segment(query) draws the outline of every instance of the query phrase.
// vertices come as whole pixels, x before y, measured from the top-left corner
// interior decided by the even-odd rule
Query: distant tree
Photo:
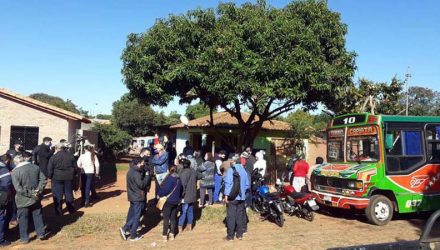
[[[78,110],[79,110],[79,114],[80,114],[85,117],[88,118],[93,118],[95,117],[89,114],[90,113],[89,111],[84,109],[80,107]]]
[[[239,148],[243,145],[252,145],[264,122],[275,118],[294,109],[298,105],[311,109],[315,108],[321,103],[330,108],[338,104],[337,99],[346,94],[345,89],[353,85],[352,80],[355,69],[355,53],[347,51],[345,47],[345,36],[347,32],[347,26],[341,22],[340,14],[330,10],[324,0],[293,1],[283,8],[269,7],[264,0],[260,0],[255,3],[246,3],[240,6],[233,3],[220,3],[217,9],[199,9],[191,11],[184,15],[171,15],[165,19],[160,19],[144,33],[129,35],[126,48],[122,54],[124,83],[132,94],[144,102],[161,106],[167,105],[174,97],[178,97],[181,103],[189,103],[198,99],[210,108],[220,107],[238,120],[240,132],[238,140]],[[249,119],[244,119],[240,113],[246,107],[250,112]]]
[[[31,98],[57,107],[74,113],[80,114],[80,112],[76,105],[70,100],[69,99],[65,100],[59,97],[54,96],[43,93],[35,93],[28,96]]]
[[[176,111],[171,111],[169,115],[167,117],[166,121],[166,125],[174,125],[180,123],[180,116],[178,112]]]
[[[156,113],[151,107],[144,104],[135,99],[131,99],[128,95],[123,95],[120,100],[113,103],[112,117],[112,121],[115,126],[127,132],[132,136],[141,136],[150,135],[154,134],[155,127],[158,125],[163,125],[166,121],[166,116],[162,117],[161,115]]]
[[[409,88],[409,107],[408,111],[409,115],[422,116],[440,116],[440,93],[431,89],[423,87],[414,86]],[[401,113],[405,115],[406,101],[406,95],[402,95],[400,101],[400,105]]]
[[[320,115],[313,115],[308,112],[301,110],[297,110],[293,112],[288,114],[284,121],[288,122],[292,128],[288,137],[294,139],[296,149],[297,148],[301,148],[303,145],[303,139],[309,139],[313,136],[319,136],[326,127],[327,123],[330,118],[324,114]]]
[[[104,147],[107,149],[111,150],[114,154],[115,156],[121,151],[127,148],[130,142],[132,137],[126,132],[120,129],[113,125],[94,123],[94,125],[92,129],[94,131],[99,132],[100,135],[104,143]]]
[[[96,117],[97,119],[110,120],[112,119],[112,115],[110,114],[97,114]]]
[[[403,86],[403,82],[394,77],[389,84],[385,82],[377,83],[363,78],[359,80],[357,84],[346,88],[346,92],[345,95],[339,97],[332,109],[336,114],[341,114],[359,112],[371,112],[371,106],[368,98],[371,96],[371,101],[375,108],[375,113],[382,114],[390,114],[388,115],[397,114],[401,108],[399,101],[401,99]],[[365,107],[365,109],[361,108]]]
[[[210,108],[203,103],[196,103],[198,104],[188,105],[187,109],[186,107],[185,116],[190,120],[196,119],[205,116],[210,115]]]

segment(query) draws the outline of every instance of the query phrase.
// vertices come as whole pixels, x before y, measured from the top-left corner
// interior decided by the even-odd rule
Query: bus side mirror
[[[393,144],[394,140],[393,134],[386,134],[385,143],[385,147],[388,151],[389,150],[393,148]]]

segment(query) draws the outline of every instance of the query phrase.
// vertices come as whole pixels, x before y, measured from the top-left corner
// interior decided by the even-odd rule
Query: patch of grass
[[[116,214],[106,213],[104,214],[87,214],[83,216],[76,222],[66,226],[62,230],[62,235],[67,238],[77,238],[86,235],[97,235],[102,234],[108,232],[109,228],[114,228],[124,223],[125,218],[125,214]]]
[[[128,164],[116,164],[116,167],[117,171],[128,171],[129,167]]]
[[[200,222],[206,224],[210,224],[221,223],[226,217],[226,207],[224,206],[211,206],[203,209],[201,215]],[[250,209],[249,208],[248,215],[249,221],[258,221],[260,218],[260,214],[257,213]]]

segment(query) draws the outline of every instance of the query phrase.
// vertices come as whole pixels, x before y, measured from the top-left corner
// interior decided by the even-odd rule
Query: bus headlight
[[[363,185],[362,181],[349,181],[348,184],[348,188],[353,189],[362,189]]]

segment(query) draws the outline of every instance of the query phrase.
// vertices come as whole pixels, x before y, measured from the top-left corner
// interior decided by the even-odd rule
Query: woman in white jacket
[[[100,165],[97,157],[94,150],[94,146],[91,144],[86,142],[84,147],[86,152],[80,156],[77,162],[78,167],[81,169],[81,191],[83,202],[84,207],[90,207],[90,195],[91,189],[94,184],[93,184],[95,176],[99,176]]]

